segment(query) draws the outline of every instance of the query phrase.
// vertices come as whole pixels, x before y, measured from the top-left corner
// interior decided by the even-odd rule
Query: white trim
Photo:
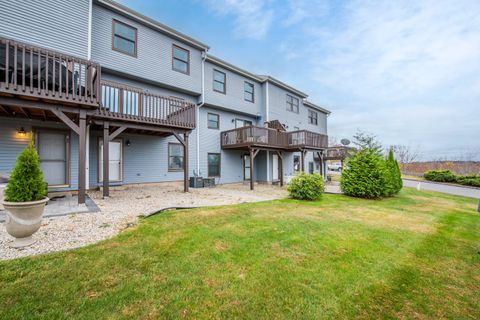
[[[265,121],[269,122],[269,83],[267,80],[266,85],[266,110]]]
[[[271,181],[270,180],[270,166],[269,164],[270,154],[268,150],[266,151],[267,153],[267,158],[266,156],[267,162],[267,182]]]

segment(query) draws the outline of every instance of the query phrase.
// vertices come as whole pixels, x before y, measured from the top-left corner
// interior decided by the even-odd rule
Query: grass
[[[476,201],[472,199],[406,189],[397,197],[380,201],[361,200],[338,195],[325,195],[319,202],[304,202],[288,200],[171,212],[152,217],[114,238],[85,248],[42,256],[0,262],[0,313],[3,319],[106,319],[129,318],[252,319],[387,318],[480,319],[480,215],[476,213]]]

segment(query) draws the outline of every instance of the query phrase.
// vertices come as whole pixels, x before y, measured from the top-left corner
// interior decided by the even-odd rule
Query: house
[[[168,181],[184,181],[184,190],[188,191],[188,178],[194,175],[215,178],[217,184],[249,181],[253,190],[255,181],[281,184],[298,171],[325,172],[322,155],[327,146],[327,118],[329,111],[307,100],[306,94],[274,78],[249,72],[209,54],[207,45],[113,1],[97,0],[26,2],[0,0],[2,23],[0,27],[0,172],[10,172],[18,155],[33,135],[39,153],[41,166],[50,191],[78,190],[80,204],[84,201],[86,190],[103,186],[104,195],[109,196],[109,186]]]

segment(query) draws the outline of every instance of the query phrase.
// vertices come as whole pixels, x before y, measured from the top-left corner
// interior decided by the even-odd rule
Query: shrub
[[[346,165],[342,173],[340,185],[343,192],[347,195],[357,197],[373,199],[374,198],[380,198],[386,194],[386,187],[389,176],[386,162],[378,151],[374,149],[365,148],[355,153],[351,158],[347,160]]]
[[[288,188],[289,194],[291,198],[302,200],[315,200],[319,199],[324,191],[324,184],[323,177],[317,173],[307,174],[302,172],[297,175],[293,177],[289,183]]]
[[[385,188],[384,193],[385,196],[392,196],[396,194],[400,191],[403,186],[403,183],[401,177],[401,173],[397,161],[395,160],[393,150],[391,149],[386,160],[387,175]]]
[[[457,178],[455,174],[449,170],[432,170],[424,173],[424,177],[426,180],[438,182],[456,182]]]
[[[11,174],[10,179],[5,190],[5,200],[12,202],[24,202],[40,200],[46,196],[47,192],[47,186],[44,181],[43,174],[40,167],[38,155],[32,140],[27,147],[22,151],[18,157],[14,168]]]
[[[466,176],[458,176],[457,179],[457,183],[468,186],[479,187],[480,187],[480,176],[472,175],[468,175]]]

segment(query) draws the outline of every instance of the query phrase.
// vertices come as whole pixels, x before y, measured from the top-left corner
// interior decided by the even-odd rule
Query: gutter
[[[92,20],[93,0],[90,0],[89,2],[89,6],[88,11],[89,11],[88,21],[88,25],[87,44],[87,60],[91,60],[92,42]]]

